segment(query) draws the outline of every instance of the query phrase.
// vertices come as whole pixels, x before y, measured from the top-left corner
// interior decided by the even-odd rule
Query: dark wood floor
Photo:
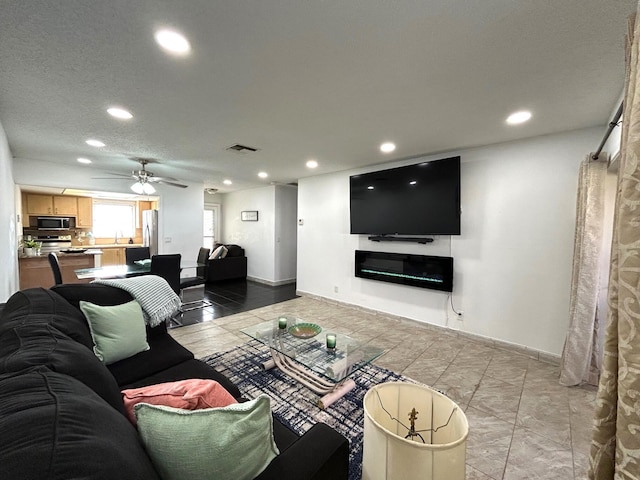
[[[236,280],[225,282],[219,282],[183,290],[183,301],[186,309],[199,306],[197,304],[189,305],[188,302],[204,299],[210,302],[209,306],[187,310],[175,319],[183,326],[195,324],[254,309],[296,298],[296,284],[294,283],[275,287],[247,280]],[[178,324],[172,323],[171,327],[176,328]]]

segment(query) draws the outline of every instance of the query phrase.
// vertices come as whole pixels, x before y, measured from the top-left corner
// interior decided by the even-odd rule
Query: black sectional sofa
[[[207,274],[206,283],[218,282],[219,281],[235,279],[244,279],[247,275],[247,258],[245,255],[245,250],[240,246],[233,244],[227,244],[223,245],[227,248],[227,253],[225,257],[207,261]],[[215,244],[213,251],[214,251],[223,244]]]
[[[0,315],[0,469],[2,478],[15,479],[152,479],[160,478],[144,448],[136,429],[125,417],[121,389],[191,378],[214,379],[237,399],[243,400],[237,387],[221,374],[197,359],[169,335],[164,324],[146,330],[150,349],[105,367],[92,352],[93,340],[86,320],[77,304],[82,299],[100,305],[117,305],[133,300],[127,292],[109,286],[94,284],[69,284],[54,287],[50,290],[38,288],[18,292],[9,299]],[[256,479],[339,479],[348,477],[348,440],[325,424],[317,424],[302,436],[298,436],[274,419],[274,437],[280,453]]]

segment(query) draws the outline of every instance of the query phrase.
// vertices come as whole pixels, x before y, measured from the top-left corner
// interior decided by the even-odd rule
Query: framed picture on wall
[[[244,221],[258,221],[258,211],[242,211],[241,214],[241,220]]]

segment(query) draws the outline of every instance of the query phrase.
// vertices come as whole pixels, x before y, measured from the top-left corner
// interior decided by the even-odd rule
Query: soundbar
[[[369,236],[368,239],[372,241],[379,242],[389,242],[394,241],[407,242],[411,242],[423,244],[434,242],[433,238],[427,237],[404,237],[392,236],[380,235],[378,236]]]

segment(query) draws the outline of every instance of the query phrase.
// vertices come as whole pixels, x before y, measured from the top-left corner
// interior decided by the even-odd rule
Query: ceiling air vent
[[[226,149],[229,150],[236,151],[242,153],[252,152],[255,152],[259,149],[239,144],[235,144],[231,146]]]

